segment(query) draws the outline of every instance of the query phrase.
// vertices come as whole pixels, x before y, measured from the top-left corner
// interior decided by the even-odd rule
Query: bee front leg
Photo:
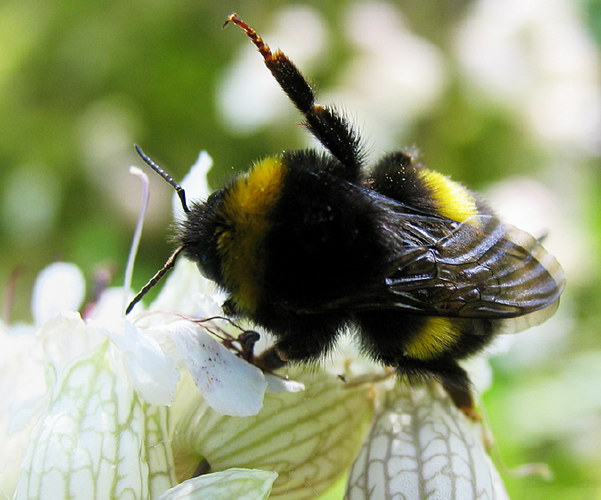
[[[253,359],[253,364],[264,371],[271,372],[283,367],[287,364],[286,354],[279,350],[277,346],[272,346]]]
[[[273,371],[285,366],[290,362],[313,362],[319,359],[329,350],[331,342],[324,342],[324,337],[319,336],[315,337],[305,335],[301,338],[294,336],[287,336],[278,341],[275,345],[269,348],[254,358],[254,364],[265,371]]]

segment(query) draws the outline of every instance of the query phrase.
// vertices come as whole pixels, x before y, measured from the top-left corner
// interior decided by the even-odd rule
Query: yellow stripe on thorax
[[[435,358],[442,354],[455,344],[459,340],[461,333],[457,324],[453,324],[451,319],[436,317],[429,317],[422,328],[410,341],[405,347],[405,353],[411,357],[422,360],[430,360]]]
[[[239,177],[227,192],[223,205],[223,218],[226,223],[225,228],[218,237],[218,251],[221,259],[225,283],[232,291],[232,296],[237,306],[242,310],[250,312],[255,310],[259,302],[264,278],[265,262],[263,246],[270,227],[270,215],[280,197],[284,171],[281,161],[278,157],[269,157],[254,165],[248,174]]]
[[[478,211],[475,200],[468,190],[460,184],[453,181],[448,177],[435,171],[424,168],[420,172],[421,178],[429,189],[437,204],[440,214],[453,220],[459,222],[463,222],[468,218],[478,214]]]

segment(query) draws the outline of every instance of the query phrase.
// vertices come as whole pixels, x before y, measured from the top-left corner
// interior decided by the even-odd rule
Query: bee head
[[[210,195],[205,203],[194,203],[184,219],[180,224],[177,238],[180,244],[184,256],[196,263],[201,273],[207,278],[220,284],[222,283],[222,273],[217,248],[220,223],[219,213],[223,204],[224,193],[221,189]]]

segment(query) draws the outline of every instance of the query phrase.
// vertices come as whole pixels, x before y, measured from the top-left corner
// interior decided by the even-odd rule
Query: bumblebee
[[[474,416],[469,378],[457,362],[481,350],[498,333],[517,331],[542,322],[556,311],[565,280],[561,267],[536,238],[499,220],[481,198],[444,175],[420,165],[406,152],[388,153],[368,169],[358,133],[336,109],[319,105],[308,82],[282,51],[274,52],[235,12],[225,21],[239,26],[256,46],[276,81],[305,118],[305,126],[327,151],[302,150],[286,152],[257,161],[250,170],[204,200],[187,205],[184,190],[137,147],[142,158],[178,191],[186,215],[177,232],[178,246],[163,267],[133,299],[126,312],[172,267],[180,254],[197,263],[201,272],[229,294],[224,309],[228,315],[247,318],[275,335],[275,345],[257,357],[256,364],[271,371],[288,363],[318,360],[332,348],[341,332],[350,327],[366,355],[410,378],[437,378],[460,409]]]

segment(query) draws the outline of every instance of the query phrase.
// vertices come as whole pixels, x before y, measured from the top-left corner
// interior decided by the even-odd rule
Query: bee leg
[[[458,365],[456,361],[452,360],[443,362],[436,361],[434,370],[433,371],[435,376],[441,383],[444,389],[456,407],[472,420],[477,421],[481,420],[481,415],[476,411],[473,395],[470,387],[471,385],[469,378],[465,370]]]
[[[278,50],[272,53],[270,48],[255,31],[244,22],[236,13],[232,13],[226,21],[224,26],[230,23],[235,24],[245,31],[247,35],[255,45],[262,56],[267,67],[282,89],[288,96],[300,112],[305,115],[307,129],[347,168],[346,177],[352,181],[358,178],[362,165],[363,153],[358,135],[348,122],[333,109],[316,104],[314,94],[309,84],[294,64],[284,53]]]
[[[433,378],[439,381],[455,406],[460,410],[469,418],[476,421],[482,419],[475,408],[474,400],[470,388],[470,382],[467,374],[464,369],[459,366],[455,360],[441,359],[428,361],[420,360],[406,356],[403,356],[401,360],[396,360],[394,364],[399,374],[408,376],[410,380],[423,377]]]
[[[451,381],[447,379],[442,379],[441,382],[443,387],[457,408],[465,414],[469,419],[476,421],[481,421],[481,416],[477,410],[476,410],[472,393],[469,388],[462,385],[458,385],[455,381]]]
[[[260,334],[253,330],[245,330],[236,338],[240,346],[241,350],[241,357],[246,360],[250,361],[254,359],[254,347],[256,343],[260,338]]]
[[[264,371],[271,372],[283,367],[287,364],[287,360],[285,354],[280,351],[276,346],[272,346],[253,359],[253,364]]]
[[[253,363],[257,366],[267,371],[273,371],[286,365],[290,362],[313,362],[317,361],[329,352],[346,322],[344,317],[332,316],[324,317],[320,315],[295,315],[293,320],[270,313],[265,318],[272,323],[263,325],[276,335],[276,344],[254,358]]]
[[[281,337],[277,343],[254,358],[253,363],[260,368],[267,371],[274,371],[286,365],[290,362],[309,362],[317,360],[322,357],[324,353],[328,352],[335,339],[334,335],[327,336],[315,335],[308,336],[306,333],[301,337],[297,335],[288,335]]]

